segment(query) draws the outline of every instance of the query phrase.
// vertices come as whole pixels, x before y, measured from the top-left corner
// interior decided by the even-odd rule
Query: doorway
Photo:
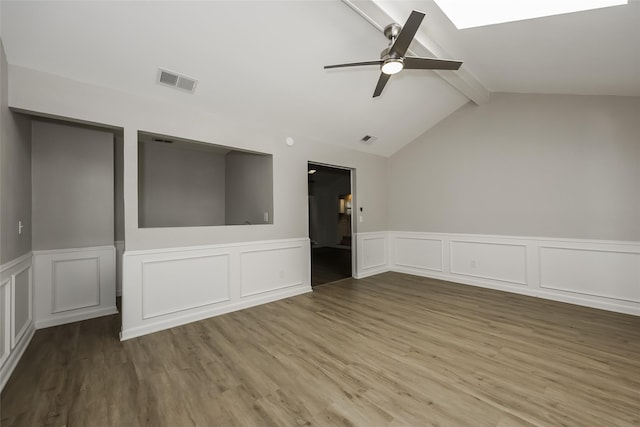
[[[352,169],[309,162],[308,167],[308,198],[309,220],[309,233],[311,244],[311,285],[316,286],[352,277],[352,255],[353,215],[354,199],[352,189]]]

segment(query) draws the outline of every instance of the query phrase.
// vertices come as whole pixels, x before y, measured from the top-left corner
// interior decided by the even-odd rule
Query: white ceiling
[[[466,67],[492,92],[538,93],[547,94],[576,94],[640,96],[640,0],[629,0],[629,4],[579,12],[460,30],[453,25],[433,1],[408,0],[400,2],[384,1],[378,3],[392,18],[399,19],[413,8],[427,13],[428,24],[421,26],[422,35],[432,39],[453,56],[463,59]]]
[[[273,1],[252,2],[240,1],[187,2],[183,1],[110,2],[2,1],[2,36],[9,63],[43,71],[152,98],[196,106],[217,114],[233,116],[258,124],[276,125],[293,136],[331,143],[383,155],[391,155],[469,100],[434,72],[410,70],[393,77],[380,98],[371,98],[379,73],[376,67],[324,71],[322,65],[378,58],[387,41],[377,29],[340,1]],[[435,42],[453,57],[466,61],[464,67],[492,91],[640,95],[640,2],[632,0],[630,5],[457,31],[432,1],[375,2],[392,18],[402,23],[413,8],[428,12],[418,37],[427,44]],[[195,94],[187,94],[155,84],[158,66],[199,79]],[[373,145],[364,145],[357,141],[366,134],[379,137]]]

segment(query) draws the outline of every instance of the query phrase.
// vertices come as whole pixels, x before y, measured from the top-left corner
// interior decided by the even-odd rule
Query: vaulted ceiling
[[[3,1],[1,5],[1,34],[9,63],[147,97],[187,105],[257,123],[276,124],[292,135],[388,156],[468,102],[486,103],[490,91],[640,96],[640,2],[633,0],[627,5],[457,31],[433,1],[262,1],[172,1],[120,2]],[[393,77],[380,98],[371,97],[380,72],[375,66],[325,71],[323,65],[378,58],[387,41],[378,28],[394,20],[402,24],[413,8],[428,14],[411,48],[414,54],[444,56],[466,61],[460,72],[405,71]],[[158,66],[198,79],[195,94],[176,91],[156,83]],[[370,146],[358,141],[366,134],[378,137]]]

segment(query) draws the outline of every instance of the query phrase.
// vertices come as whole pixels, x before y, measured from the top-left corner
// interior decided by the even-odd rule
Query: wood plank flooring
[[[311,248],[311,283],[313,287],[324,284],[352,277],[352,266],[351,249],[339,248],[321,247],[321,248]]]
[[[358,281],[350,279],[317,287],[312,293],[218,317],[119,343],[117,315],[38,331],[1,396],[1,425],[8,426],[433,426],[640,426],[640,318],[495,291],[393,273],[387,273]]]

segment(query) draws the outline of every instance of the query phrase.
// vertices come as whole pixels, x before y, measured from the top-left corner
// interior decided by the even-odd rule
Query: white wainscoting
[[[116,296],[122,296],[122,262],[123,256],[125,249],[125,241],[115,241],[114,244],[116,251]]]
[[[582,247],[552,246],[548,245],[539,247],[540,270],[540,286],[544,289],[588,295],[629,302],[640,303],[640,253],[624,247],[594,247],[586,249]]]
[[[520,244],[456,240],[449,239],[450,263],[450,273],[454,274],[515,284],[526,285],[526,245]]]
[[[410,232],[389,232],[385,233],[365,233],[359,241],[359,247],[369,251],[366,256],[359,260],[357,278],[386,271],[393,271],[446,280],[459,283],[501,290],[629,314],[640,315],[640,242],[608,241],[457,234]],[[388,265],[379,265],[383,258],[388,259]],[[385,248],[389,252],[386,256],[381,253]]]
[[[34,251],[35,317],[35,328],[42,328],[118,313],[115,302],[116,284],[115,248],[111,246],[39,251]]]
[[[142,268],[142,319],[148,319],[230,300],[229,279],[229,271],[230,255],[225,253],[199,256],[187,256],[166,260],[143,261]]]
[[[392,240],[390,259],[394,265],[407,268],[414,268],[422,270],[429,270],[438,272],[442,272],[444,267],[443,240],[439,239],[411,236],[400,236]]]
[[[137,251],[125,251],[123,260],[122,323],[121,339],[128,339],[214,316],[311,291],[310,280],[310,241],[306,238],[240,243],[233,244]]]
[[[0,391],[2,390],[29,343],[35,331],[33,320],[33,294],[32,253],[30,252],[1,266],[0,267]]]
[[[388,271],[388,232],[368,232],[366,233],[359,233],[355,234],[356,240],[356,253],[357,257],[355,278],[360,279],[383,272]]]

